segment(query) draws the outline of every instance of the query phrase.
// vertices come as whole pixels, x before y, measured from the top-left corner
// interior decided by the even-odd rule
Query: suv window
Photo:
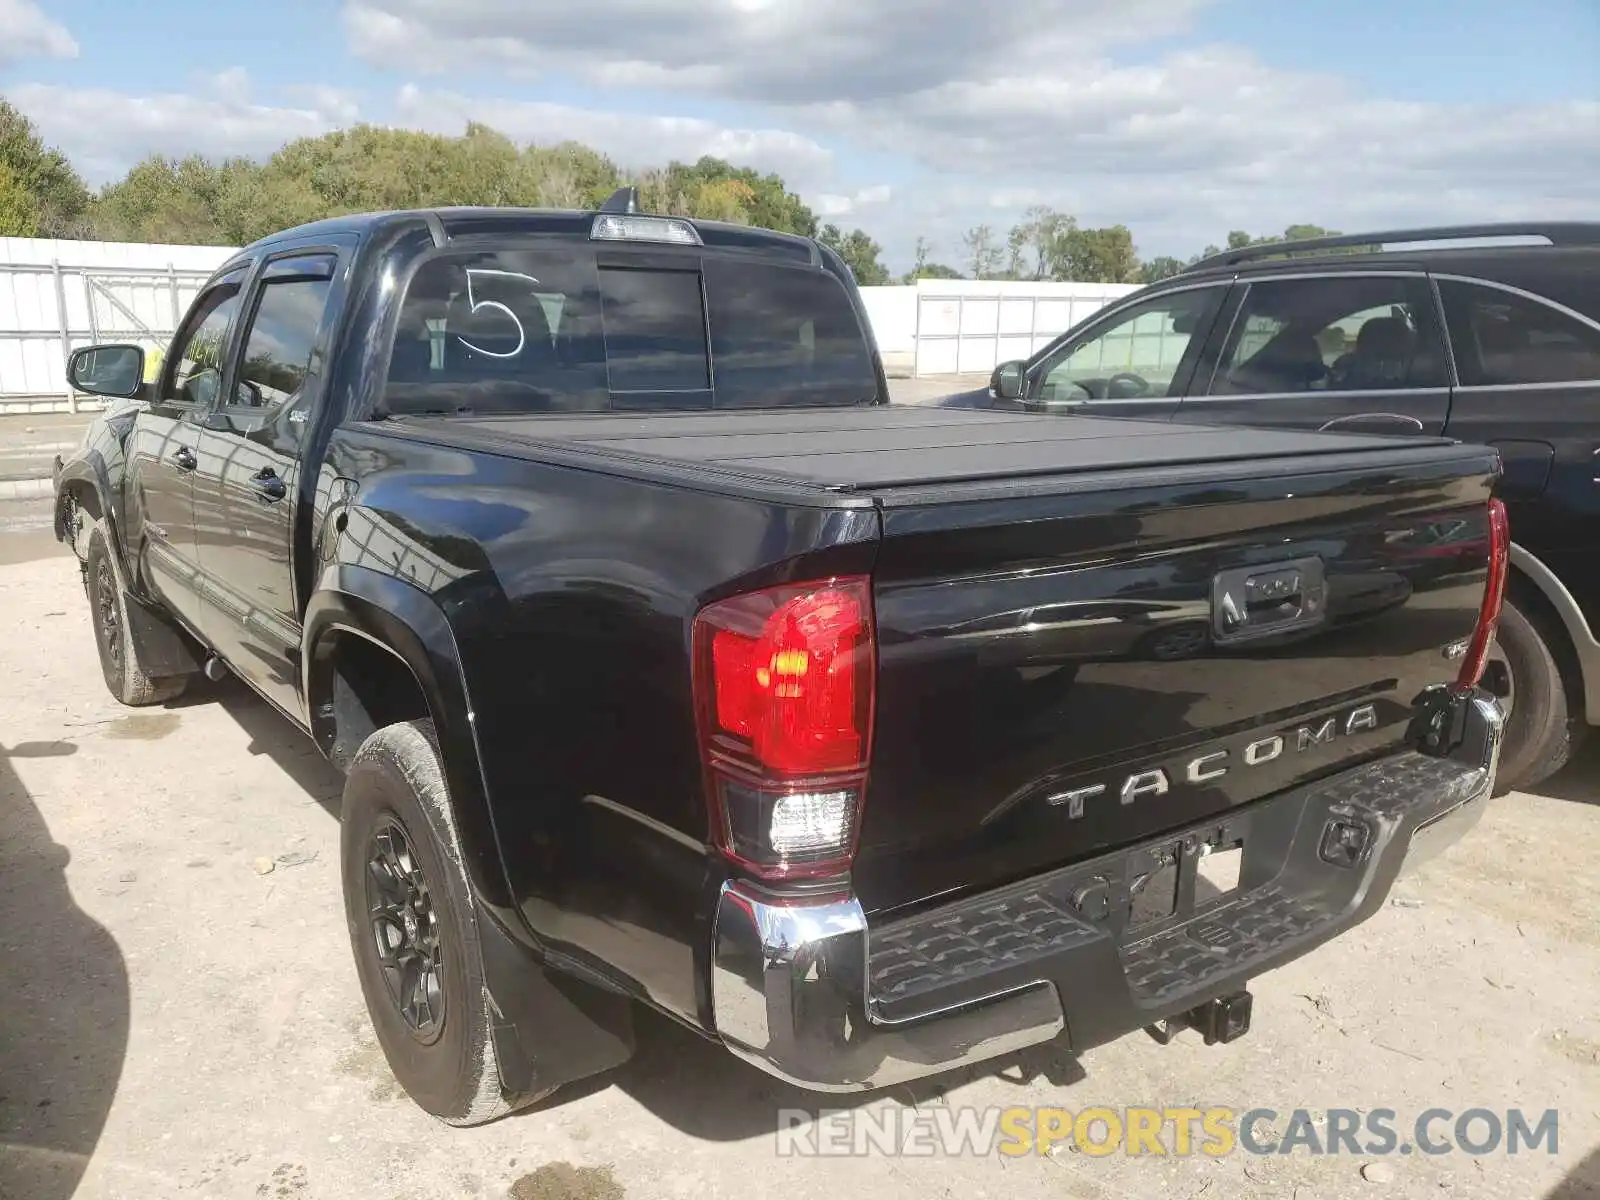
[[[419,267],[402,302],[385,390],[386,407],[395,413],[597,411],[613,408],[690,408],[854,403],[877,395],[871,350],[843,286],[822,272],[773,264],[705,257],[649,255],[636,264],[585,245],[566,249],[506,250],[438,256]]]
[[[1427,284],[1421,278],[1376,276],[1261,281],[1249,284],[1209,390],[1212,395],[1266,394],[1441,387],[1447,385],[1443,348]]]
[[[332,284],[329,278],[268,278],[262,288],[241,359],[233,404],[268,415],[297,397],[310,370],[312,351]]]
[[[218,396],[228,332],[239,308],[244,271],[239,271],[222,280],[198,299],[173,348],[171,369],[165,379],[160,398],[162,402],[209,408]]]
[[[1126,309],[1095,330],[1088,340],[1064,345],[1055,359],[1047,358],[1037,369],[1042,381],[1028,398],[1047,404],[1100,400],[1131,400],[1174,395],[1178,374],[1203,319],[1223,290],[1220,286],[1172,292]]]
[[[1496,288],[1451,280],[1438,281],[1462,386],[1497,386],[1533,383],[1600,381],[1600,329],[1539,301]]]

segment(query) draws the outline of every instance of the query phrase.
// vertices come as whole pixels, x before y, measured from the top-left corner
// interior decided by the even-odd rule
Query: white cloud
[[[738,165],[780,173],[793,188],[827,177],[832,168],[832,154],[816,141],[787,130],[770,128],[738,129],[695,118],[643,115],[581,108],[553,103],[473,99],[449,92],[425,90],[409,84],[401,89],[395,101],[394,124],[446,133],[459,133],[469,119],[482,122],[516,140],[547,144],[572,139],[597,148],[625,166],[660,165],[671,159],[691,161],[710,154]]]
[[[41,57],[71,59],[79,56],[79,45],[64,26],[48,17],[32,0],[0,0],[0,67],[29,58]]]
[[[857,213],[862,209],[885,204],[892,198],[891,185],[881,184],[861,189],[852,194],[819,193],[807,198],[810,204],[821,218],[842,217]]]
[[[878,158],[918,164],[927,175],[900,190],[893,224],[870,212],[845,179],[806,190],[823,217],[859,216],[897,258],[907,258],[920,221],[955,254],[960,229],[987,219],[1002,230],[1030,203],[1047,203],[1091,223],[1127,223],[1146,254],[1192,252],[1236,227],[1263,234],[1303,221],[1344,228],[1515,217],[1592,215],[1595,183],[1600,179],[1600,106],[1592,99],[1501,104],[1399,102],[1335,74],[1275,69],[1242,48],[1199,43],[1161,57],[1130,61],[1125,49],[1191,31],[1197,13],[1215,0],[1020,0],[1000,6],[949,0],[596,0],[578,6],[483,0],[449,9],[425,0],[349,0],[343,17],[353,49],[374,61],[442,72],[497,73],[511,82],[550,71],[618,89],[674,90],[762,105],[771,123]],[[494,125],[496,106],[483,104],[484,119]]]
[[[1303,220],[1352,230],[1399,224],[1592,215],[1594,181],[1600,178],[1600,103],[1582,100],[1506,105],[1399,102],[1364,94],[1337,76],[1273,70],[1237,48],[1213,47],[1180,53],[1154,64],[1132,67],[1086,58],[1069,76],[938,82],[889,106],[833,102],[790,115],[798,126],[847,136],[857,148],[913,157],[940,179],[932,205],[969,226],[985,219],[1003,227],[1028,204],[1048,204],[1092,224],[1127,223],[1146,253],[1193,251],[1236,227],[1263,234]]]
[[[212,78],[212,95],[173,93],[137,96],[96,88],[78,89],[36,83],[8,86],[5,96],[34,121],[46,142],[60,147],[91,184],[117,178],[140,159],[154,152],[177,157],[196,153],[211,156],[266,156],[292,138],[327,132],[348,118],[316,107],[274,107],[249,101],[248,79],[227,72],[224,87]]]
[[[827,98],[879,100],[911,92],[932,80],[1011,73],[1032,64],[1042,70],[1069,70],[1091,48],[1180,32],[1206,0],[1022,0],[992,5],[963,0],[599,0],[579,5],[487,0],[451,6],[428,0],[349,0],[343,15],[352,49],[372,62],[420,71],[548,70],[575,73],[607,86],[679,88],[774,103],[805,103]]]

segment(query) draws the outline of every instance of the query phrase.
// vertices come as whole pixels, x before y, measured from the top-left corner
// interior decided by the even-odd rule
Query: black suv
[[[1214,256],[1101,310],[1024,362],[1001,363],[986,390],[947,397],[941,404],[1245,425],[1435,435],[1497,446],[1506,468],[1500,492],[1509,510],[1513,540],[1509,590],[1490,682],[1510,711],[1501,775],[1503,787],[1532,786],[1565,763],[1589,725],[1600,719],[1600,414],[1600,223],[1472,226],[1374,233],[1247,247]],[[1444,557],[1459,551],[1452,529],[1427,530]]]

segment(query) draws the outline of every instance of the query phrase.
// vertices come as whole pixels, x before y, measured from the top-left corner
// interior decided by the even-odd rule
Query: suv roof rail
[[[1396,244],[1434,243],[1516,237],[1542,237],[1552,246],[1600,246],[1600,223],[1568,222],[1541,223],[1503,223],[1431,227],[1337,235],[1289,241],[1266,242],[1228,250],[1201,260],[1186,268],[1184,273],[1236,265],[1263,258],[1309,254],[1345,248],[1366,247],[1382,250]]]
[[[626,186],[617,189],[600,206],[599,211],[603,213],[614,213],[633,214],[639,212],[637,188]]]

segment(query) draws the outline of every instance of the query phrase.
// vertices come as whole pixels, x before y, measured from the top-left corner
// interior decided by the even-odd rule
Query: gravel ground
[[[777,1158],[774,1135],[779,1109],[820,1106],[661,1020],[640,1015],[638,1058],[613,1074],[487,1128],[458,1132],[429,1120],[397,1090],[369,1031],[346,943],[337,879],[338,779],[304,739],[238,685],[199,689],[170,708],[138,711],[116,706],[100,683],[84,601],[71,559],[44,549],[0,568],[0,904],[0,1193],[21,1200],[170,1197],[584,1200],[747,1197],[1026,1198],[1481,1197],[1600,1197],[1600,924],[1594,916],[1600,844],[1600,758],[1590,757],[1535,794],[1498,800],[1472,836],[1405,884],[1381,915],[1334,945],[1257,981],[1254,1031],[1234,1046],[1206,1048],[1190,1033],[1163,1049],[1140,1034],[1076,1059],[1049,1049],[957,1078],[860,1102],[868,1114],[893,1106],[1108,1105],[1395,1108],[1403,1125],[1428,1107],[1560,1110],[1559,1154],[1418,1157],[1137,1157]]]

